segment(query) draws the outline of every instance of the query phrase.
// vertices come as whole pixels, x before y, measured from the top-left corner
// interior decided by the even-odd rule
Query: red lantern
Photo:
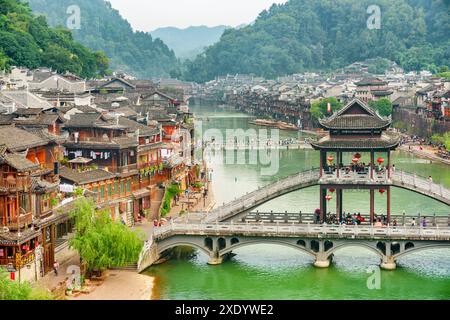
[[[333,198],[329,195],[328,195],[324,198],[328,201],[329,201]]]
[[[379,192],[381,194],[383,194],[387,191],[384,189],[380,189]]]
[[[361,157],[361,154],[357,153],[354,155],[354,158],[359,159],[361,159],[362,155]]]
[[[377,159],[377,162],[381,165],[385,160],[384,159],[380,157],[380,158]]]
[[[335,189],[334,188],[330,188],[329,191],[330,193],[334,193],[335,191]]]
[[[352,162],[356,164],[357,163],[359,162],[359,158],[354,158],[353,157]]]
[[[332,156],[328,156],[327,160],[330,162],[333,162],[334,161],[334,157]]]

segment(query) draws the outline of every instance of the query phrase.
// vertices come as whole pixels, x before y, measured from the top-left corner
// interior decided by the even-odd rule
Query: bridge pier
[[[221,264],[222,264],[223,260],[223,258],[221,257],[209,257],[208,264],[211,266],[217,266]]]
[[[396,262],[393,256],[384,256],[381,262],[380,267],[381,269],[389,271],[395,270],[397,265],[396,266]]]
[[[315,260],[314,265],[317,268],[327,268],[330,266],[331,262],[331,257],[323,257],[318,255]]]
[[[333,255],[331,253],[331,255],[326,253],[327,249],[325,247],[325,243],[324,239],[319,241],[319,246],[318,251],[315,255],[316,259],[313,265],[317,268],[327,268],[331,265]]]

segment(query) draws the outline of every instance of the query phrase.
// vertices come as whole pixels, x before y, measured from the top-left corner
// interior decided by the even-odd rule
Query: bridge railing
[[[446,200],[450,200],[450,190],[446,188],[441,184],[438,184],[427,178],[414,174],[408,173],[404,171],[396,171],[392,174],[392,178],[394,182],[398,182],[402,184],[407,185],[413,186],[423,192],[431,194],[439,197]]]
[[[205,220],[209,222],[226,219],[232,213],[239,209],[251,208],[256,203],[271,196],[285,189],[290,188],[303,183],[307,183],[319,179],[319,169],[313,169],[313,170],[302,172],[293,176],[281,179],[276,182],[249,193],[227,204],[225,204],[211,212]]]
[[[285,223],[314,223],[316,219],[316,215],[313,213],[301,212],[297,213],[287,212],[268,212],[252,211],[242,218],[241,222],[258,223],[258,222]],[[395,221],[398,226],[412,225],[413,219],[418,226],[425,218],[427,224],[431,226],[441,225],[439,226],[450,226],[450,215],[424,214],[418,214],[414,215],[408,214],[397,214],[393,213],[391,216],[391,226]],[[370,225],[370,214],[360,214],[366,220],[359,225]],[[343,216],[346,218],[347,214]]]
[[[206,222],[211,222],[224,220],[230,217],[237,211],[244,211],[248,208],[252,208],[256,204],[286,189],[306,183],[310,183],[319,179],[320,173],[319,169],[312,169],[280,180],[264,187],[258,189],[219,207],[211,212],[205,219]],[[393,181],[409,187],[414,187],[418,191],[423,193],[445,201],[450,201],[450,190],[425,178],[399,170],[391,173]]]
[[[153,232],[153,236],[156,241],[172,236],[179,235],[209,235],[213,236],[230,235],[263,236],[262,237],[285,237],[308,236],[312,237],[331,236],[335,236],[343,238],[352,238],[357,237],[370,238],[385,237],[395,239],[416,239],[418,238],[432,240],[450,240],[450,228],[428,227],[380,227],[380,228],[369,226],[337,226],[308,224],[304,225],[254,224],[235,224],[231,223],[201,224],[178,224],[172,223],[163,227],[155,228]]]

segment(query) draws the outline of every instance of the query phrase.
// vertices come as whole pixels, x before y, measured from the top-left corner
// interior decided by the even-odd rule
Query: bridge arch
[[[304,247],[300,245],[296,244],[296,242],[290,242],[281,240],[263,239],[259,239],[257,240],[247,240],[241,241],[224,249],[218,252],[220,256],[226,255],[238,249],[249,246],[260,245],[264,245],[268,244],[271,245],[275,245],[287,247],[295,249],[307,254],[315,259],[316,254]]]
[[[162,244],[162,245],[159,244],[157,248],[158,248],[158,254],[164,253],[163,252],[173,248],[185,246],[186,247],[190,247],[194,249],[197,249],[206,254],[208,257],[211,256],[212,252],[207,250],[206,248],[198,244],[198,243],[186,241],[177,241],[179,242],[174,242],[166,245]]]
[[[413,253],[416,253],[420,251],[439,249],[445,248],[450,249],[450,242],[448,243],[442,243],[430,244],[415,246],[401,252],[395,255],[394,254],[394,259],[397,259]]]
[[[367,249],[375,254],[382,259],[384,255],[383,254],[380,250],[376,248],[377,244],[377,242],[376,242],[372,244],[361,242],[351,242],[345,243],[347,242],[336,243],[330,250],[325,252],[327,254],[327,258],[334,254],[338,250],[350,247],[358,247],[362,248]]]

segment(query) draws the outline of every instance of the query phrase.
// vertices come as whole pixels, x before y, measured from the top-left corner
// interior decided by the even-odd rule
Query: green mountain
[[[193,26],[183,29],[172,27],[160,28],[151,32],[151,35],[155,38],[161,39],[169,48],[173,49],[177,57],[182,59],[193,58],[202,52],[207,47],[219,41],[222,34],[229,27],[223,26],[210,27],[204,26]]]
[[[71,18],[72,11],[67,12],[69,7],[75,5],[80,8],[80,28],[73,30],[74,38],[93,50],[102,50],[110,59],[112,69],[129,73],[140,78],[147,78],[168,76],[170,72],[178,63],[174,53],[159,39],[154,40],[149,33],[141,32],[133,32],[131,25],[122,17],[118,11],[112,8],[110,3],[103,0],[28,0],[33,11],[37,14],[42,14],[46,16],[50,24],[54,26],[61,25],[67,26],[67,20]]]
[[[36,68],[40,66],[50,67],[60,72],[64,72],[68,71],[84,77],[89,78],[104,74],[108,68],[108,60],[102,52],[94,52],[74,41],[70,32],[64,29],[58,28],[49,28],[44,17],[34,17],[28,5],[15,0],[0,0],[0,70],[14,65],[32,68]]]
[[[202,81],[210,80],[219,75],[241,73],[252,74],[269,78],[311,70],[332,70],[354,62],[378,57],[393,60],[407,70],[416,70],[427,68],[434,73],[440,65],[450,65],[450,37],[449,0],[291,0],[282,5],[274,5],[268,10],[263,11],[252,25],[239,29],[227,29],[219,42],[211,46],[194,60],[186,62],[178,74],[187,80]],[[368,21],[372,13],[367,13],[371,5],[378,5],[381,13],[380,28],[368,28]]]

